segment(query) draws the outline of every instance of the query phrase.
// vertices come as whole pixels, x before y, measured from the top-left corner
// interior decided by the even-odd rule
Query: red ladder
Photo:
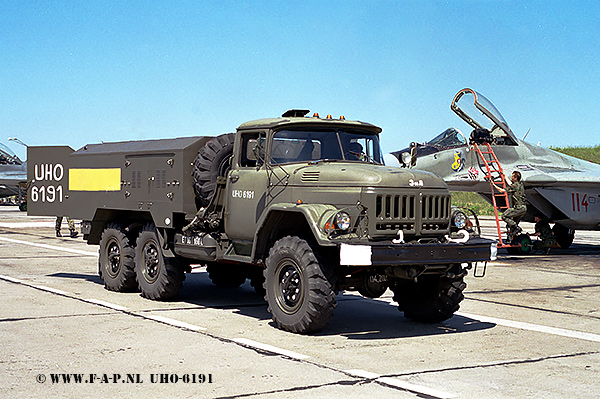
[[[483,177],[490,182],[492,204],[494,209],[499,241],[497,247],[500,248],[513,247],[513,245],[503,242],[502,235],[502,231],[499,213],[509,208],[509,204],[508,195],[506,191],[506,182],[503,170],[494,152],[489,143],[483,143],[484,150],[483,151],[477,143],[472,143],[475,150],[479,155],[486,169],[486,175]],[[496,190],[492,183],[495,183],[504,190],[503,192]]]

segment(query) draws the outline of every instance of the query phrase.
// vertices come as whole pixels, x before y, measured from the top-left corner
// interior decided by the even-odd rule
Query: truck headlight
[[[351,219],[349,214],[345,212],[338,212],[335,216],[333,222],[335,228],[341,230],[348,230],[350,227],[351,223]]]
[[[467,226],[468,218],[464,212],[460,211],[457,211],[453,214],[452,219],[452,224],[459,229],[463,229]]]

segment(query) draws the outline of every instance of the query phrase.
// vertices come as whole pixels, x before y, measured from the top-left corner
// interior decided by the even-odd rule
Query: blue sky
[[[277,116],[290,108],[306,108],[314,112],[370,122],[383,127],[382,146],[386,153],[406,147],[410,141],[426,141],[452,125],[468,133],[468,127],[448,108],[455,93],[468,86],[487,96],[502,113],[519,139],[531,128],[527,141],[545,146],[590,145],[600,144],[600,123],[597,119],[600,97],[600,1],[589,1],[338,1],[20,1],[0,0],[0,140],[23,157],[26,150],[6,140],[14,136],[31,145],[69,145],[76,149],[87,143],[200,135],[214,135],[232,131],[246,120]]]

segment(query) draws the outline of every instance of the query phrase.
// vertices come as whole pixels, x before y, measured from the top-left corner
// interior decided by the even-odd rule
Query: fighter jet
[[[11,196],[18,196],[19,204],[21,210],[26,210],[26,204],[24,196],[26,192],[27,173],[27,165],[7,147],[0,143],[0,198],[3,198]]]
[[[404,168],[416,167],[440,175],[453,191],[468,191],[478,193],[492,204],[492,194],[490,183],[484,178],[488,174],[486,164],[474,144],[483,149],[488,142],[507,178],[515,171],[521,172],[528,204],[528,213],[522,220],[533,221],[534,216],[546,217],[549,221],[555,223],[553,230],[559,245],[565,249],[573,242],[574,230],[600,230],[600,165],[585,161],[525,142],[516,137],[501,114],[487,98],[473,90],[467,88],[458,92],[451,103],[451,108],[468,126],[466,136],[458,128],[449,128],[431,140],[423,144],[411,143],[410,147],[392,153]]]

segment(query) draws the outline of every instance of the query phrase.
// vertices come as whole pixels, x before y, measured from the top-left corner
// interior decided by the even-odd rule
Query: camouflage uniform
[[[519,220],[527,213],[526,200],[523,183],[520,181],[516,181],[506,188],[506,192],[510,197],[510,203],[513,205],[502,213],[502,218],[506,223],[510,231],[514,232],[518,227]]]
[[[66,218],[71,237],[75,237],[77,236],[77,232],[75,230],[75,224],[74,222],[71,218],[67,217]],[[57,238],[62,236],[60,232],[63,219],[63,217],[62,216],[58,216],[56,220],[55,226],[56,234]]]
[[[552,231],[547,221],[541,220],[535,224],[535,232],[539,234],[540,239],[533,242],[534,249],[538,250],[542,250],[552,248],[556,244],[556,240]]]

